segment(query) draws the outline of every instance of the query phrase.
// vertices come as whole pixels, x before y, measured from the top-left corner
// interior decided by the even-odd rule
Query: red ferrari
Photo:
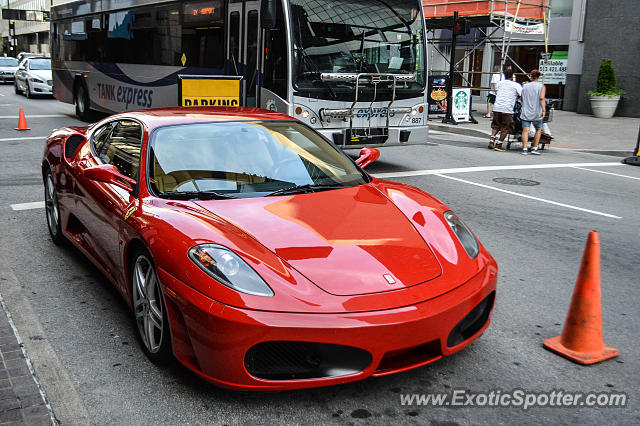
[[[313,130],[291,117],[258,109],[189,109],[173,108],[117,114],[87,127],[68,127],[54,131],[47,140],[42,166],[45,191],[46,217],[52,240],[58,245],[69,240],[111,280],[128,303],[143,351],[156,364],[177,360],[208,381],[224,387],[247,390],[278,390],[325,386],[395,373],[430,363],[465,348],[488,327],[495,297],[498,265],[465,224],[446,205],[415,187],[373,178],[361,169],[380,154],[366,147],[355,162]]]

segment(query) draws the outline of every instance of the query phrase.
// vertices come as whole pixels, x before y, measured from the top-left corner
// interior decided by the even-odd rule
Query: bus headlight
[[[301,115],[302,115],[303,118],[308,118],[310,114],[308,110],[304,110]]]
[[[412,109],[410,114],[413,116],[414,116],[419,112],[415,109]]]

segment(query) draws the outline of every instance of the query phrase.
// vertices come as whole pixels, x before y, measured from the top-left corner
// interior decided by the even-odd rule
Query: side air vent
[[[66,141],[64,147],[64,155],[67,160],[71,160],[78,148],[85,140],[81,135],[71,135]]]

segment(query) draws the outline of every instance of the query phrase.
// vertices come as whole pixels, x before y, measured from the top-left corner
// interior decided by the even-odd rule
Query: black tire
[[[166,365],[173,360],[170,331],[164,295],[157,277],[155,265],[150,255],[146,250],[138,249],[133,253],[130,272],[131,294],[133,310],[132,315],[133,323],[140,346],[147,357],[154,363],[160,365]],[[162,317],[162,324],[158,327],[157,321]]]
[[[91,113],[89,95],[87,90],[83,83],[77,84],[77,86],[74,98],[76,109],[76,114],[79,119],[86,122],[91,122]]]
[[[19,94],[21,93],[18,87],[18,85],[17,81],[14,81],[14,88],[15,94]]]
[[[66,241],[62,231],[60,214],[58,200],[52,173],[50,169],[47,169],[44,179],[45,201],[45,208],[47,225],[52,241],[57,245],[63,245]]]
[[[26,98],[32,98],[33,96],[31,90],[30,86],[27,80],[26,84],[26,88],[24,93]]]

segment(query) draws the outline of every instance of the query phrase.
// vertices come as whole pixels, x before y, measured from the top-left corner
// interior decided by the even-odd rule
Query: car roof
[[[115,119],[131,118],[140,121],[146,125],[149,130],[155,128],[164,126],[200,122],[221,122],[244,121],[273,121],[278,120],[297,121],[288,115],[258,108],[240,107],[173,107],[169,108],[160,108],[121,113],[108,118]]]

